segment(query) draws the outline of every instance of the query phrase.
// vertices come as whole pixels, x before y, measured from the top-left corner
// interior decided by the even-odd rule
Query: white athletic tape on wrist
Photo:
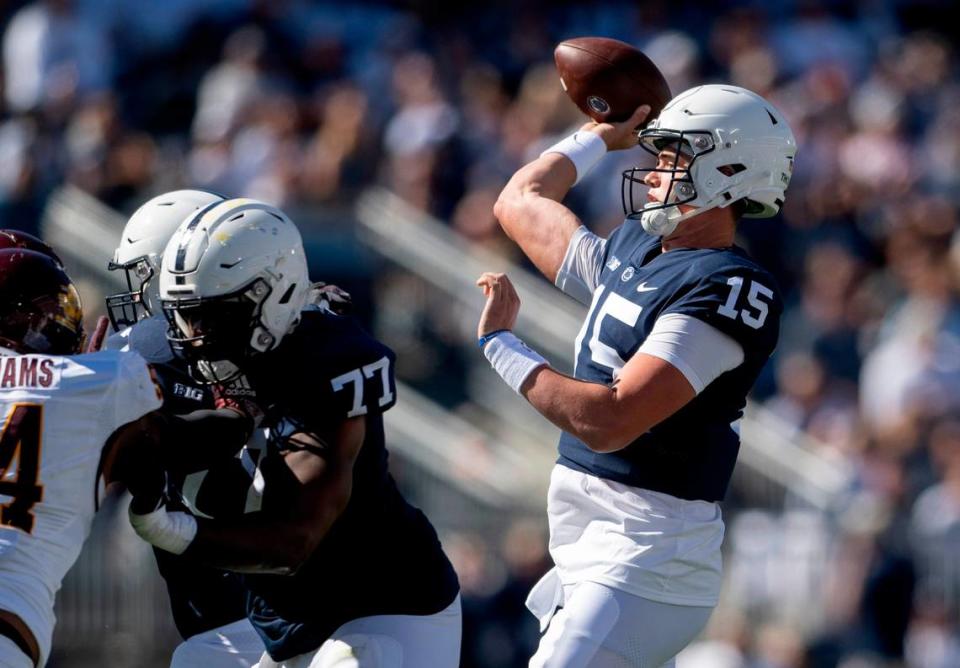
[[[608,150],[604,140],[597,134],[586,131],[578,131],[558,142],[541,153],[541,157],[549,153],[560,153],[573,162],[576,170],[576,178],[574,185],[578,184],[595,165],[601,160]]]
[[[531,373],[541,366],[548,365],[547,360],[529,347],[511,332],[506,331],[491,339],[484,347],[484,353],[494,369],[515,392],[519,393],[524,382]]]
[[[129,511],[129,520],[137,534],[144,540],[161,549],[178,555],[183,553],[193,541],[197,533],[198,527],[196,519],[190,514],[183,512],[168,512],[163,506],[147,514],[139,514]]]

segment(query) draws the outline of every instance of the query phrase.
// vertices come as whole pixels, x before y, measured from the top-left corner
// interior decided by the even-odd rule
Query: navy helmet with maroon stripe
[[[82,322],[82,308],[78,292],[69,278],[54,258],[36,251],[19,248],[0,249],[0,346],[20,353],[75,354],[82,350],[85,337]]]

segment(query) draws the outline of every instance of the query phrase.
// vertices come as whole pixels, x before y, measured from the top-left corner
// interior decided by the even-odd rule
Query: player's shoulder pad
[[[393,351],[366,332],[354,318],[321,311],[305,312],[299,325],[284,341],[280,349],[282,356],[270,364],[278,363],[288,370],[286,386],[300,389],[296,394],[300,396],[315,396],[319,393],[327,394],[330,400],[326,403],[325,415],[333,420],[387,410],[395,403],[396,385],[393,371],[395,358]]]
[[[131,326],[111,335],[105,342],[104,349],[135,350],[150,363],[170,361],[174,356],[167,337],[168,324],[164,316],[158,315],[144,319]]]
[[[101,351],[112,351],[129,349],[131,328],[127,327],[119,331],[113,331],[105,338]]]
[[[353,317],[334,314],[326,311],[305,311],[301,321],[290,337],[288,353],[292,352],[309,365],[313,374],[333,376],[376,361],[384,357],[394,361],[396,355],[389,347],[372,337]]]

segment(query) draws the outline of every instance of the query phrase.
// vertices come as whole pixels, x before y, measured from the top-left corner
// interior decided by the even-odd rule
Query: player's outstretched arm
[[[615,382],[610,386],[582,381],[562,374],[547,366],[543,366],[531,373],[521,388],[521,393],[536,410],[558,427],[576,437],[596,452],[611,452],[621,449],[662,421],[674,414],[695,397],[695,391],[686,378],[676,367],[658,357],[637,353],[625,366]]]
[[[288,440],[289,450],[284,459],[288,477],[286,483],[276,480],[284,488],[283,493],[292,495],[294,501],[279,508],[251,513],[232,520],[196,520],[196,533],[180,553],[217,567],[242,572],[292,574],[306,561],[346,507],[352,491],[353,467],[365,436],[365,418],[359,417],[344,421],[329,443],[308,432],[294,433]],[[134,525],[140,535],[157,546],[166,549],[141,531],[135,520]]]
[[[696,391],[681,371],[663,359],[639,352],[630,359],[610,386],[575,379],[549,368],[545,360],[511,334],[521,304],[516,292],[506,275],[487,273],[477,281],[488,299],[478,325],[478,336],[488,358],[507,383],[526,398],[534,408],[555,425],[575,436],[596,452],[611,452],[624,447],[654,426],[675,413],[695,397]]]
[[[254,427],[253,420],[249,416],[227,408],[198,410],[184,415],[172,415],[159,411],[153,411],[117,429],[108,440],[104,452],[103,474],[106,482],[127,483],[142,474],[143,469],[151,466],[188,472],[206,469],[217,462],[235,455],[249,438]]]
[[[565,142],[570,142],[576,152],[583,143],[570,138],[545,151],[541,156],[518,171],[503,189],[494,207],[494,213],[507,235],[517,243],[528,257],[551,282],[555,282],[572,236],[581,225],[580,219],[561,203],[568,192],[578,180],[578,169],[573,159],[561,151],[571,151],[563,147]],[[600,156],[608,150],[619,150],[637,146],[635,128],[641,125],[649,113],[649,107],[645,105],[638,108],[629,120],[617,124],[589,122],[581,128],[580,133],[592,133],[599,136],[603,143],[599,145]],[[581,169],[587,168],[581,161]]]
[[[199,410],[183,416],[172,416],[159,411],[152,411],[114,431],[108,439],[101,455],[101,471],[106,485],[115,483],[127,488],[134,497],[133,508],[141,512],[150,512],[160,504],[166,486],[166,471],[175,470],[186,473],[209,468],[218,462],[235,455],[249,438],[253,428],[252,418],[230,409]]]

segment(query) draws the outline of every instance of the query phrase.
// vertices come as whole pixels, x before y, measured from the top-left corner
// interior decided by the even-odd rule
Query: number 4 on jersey
[[[38,484],[42,426],[42,404],[14,404],[6,420],[0,438],[0,496],[10,496],[13,500],[0,506],[0,524],[17,528],[28,533],[32,532],[35,519],[31,511],[34,504],[43,500],[43,486]],[[8,480],[15,459],[16,463],[15,478]]]

